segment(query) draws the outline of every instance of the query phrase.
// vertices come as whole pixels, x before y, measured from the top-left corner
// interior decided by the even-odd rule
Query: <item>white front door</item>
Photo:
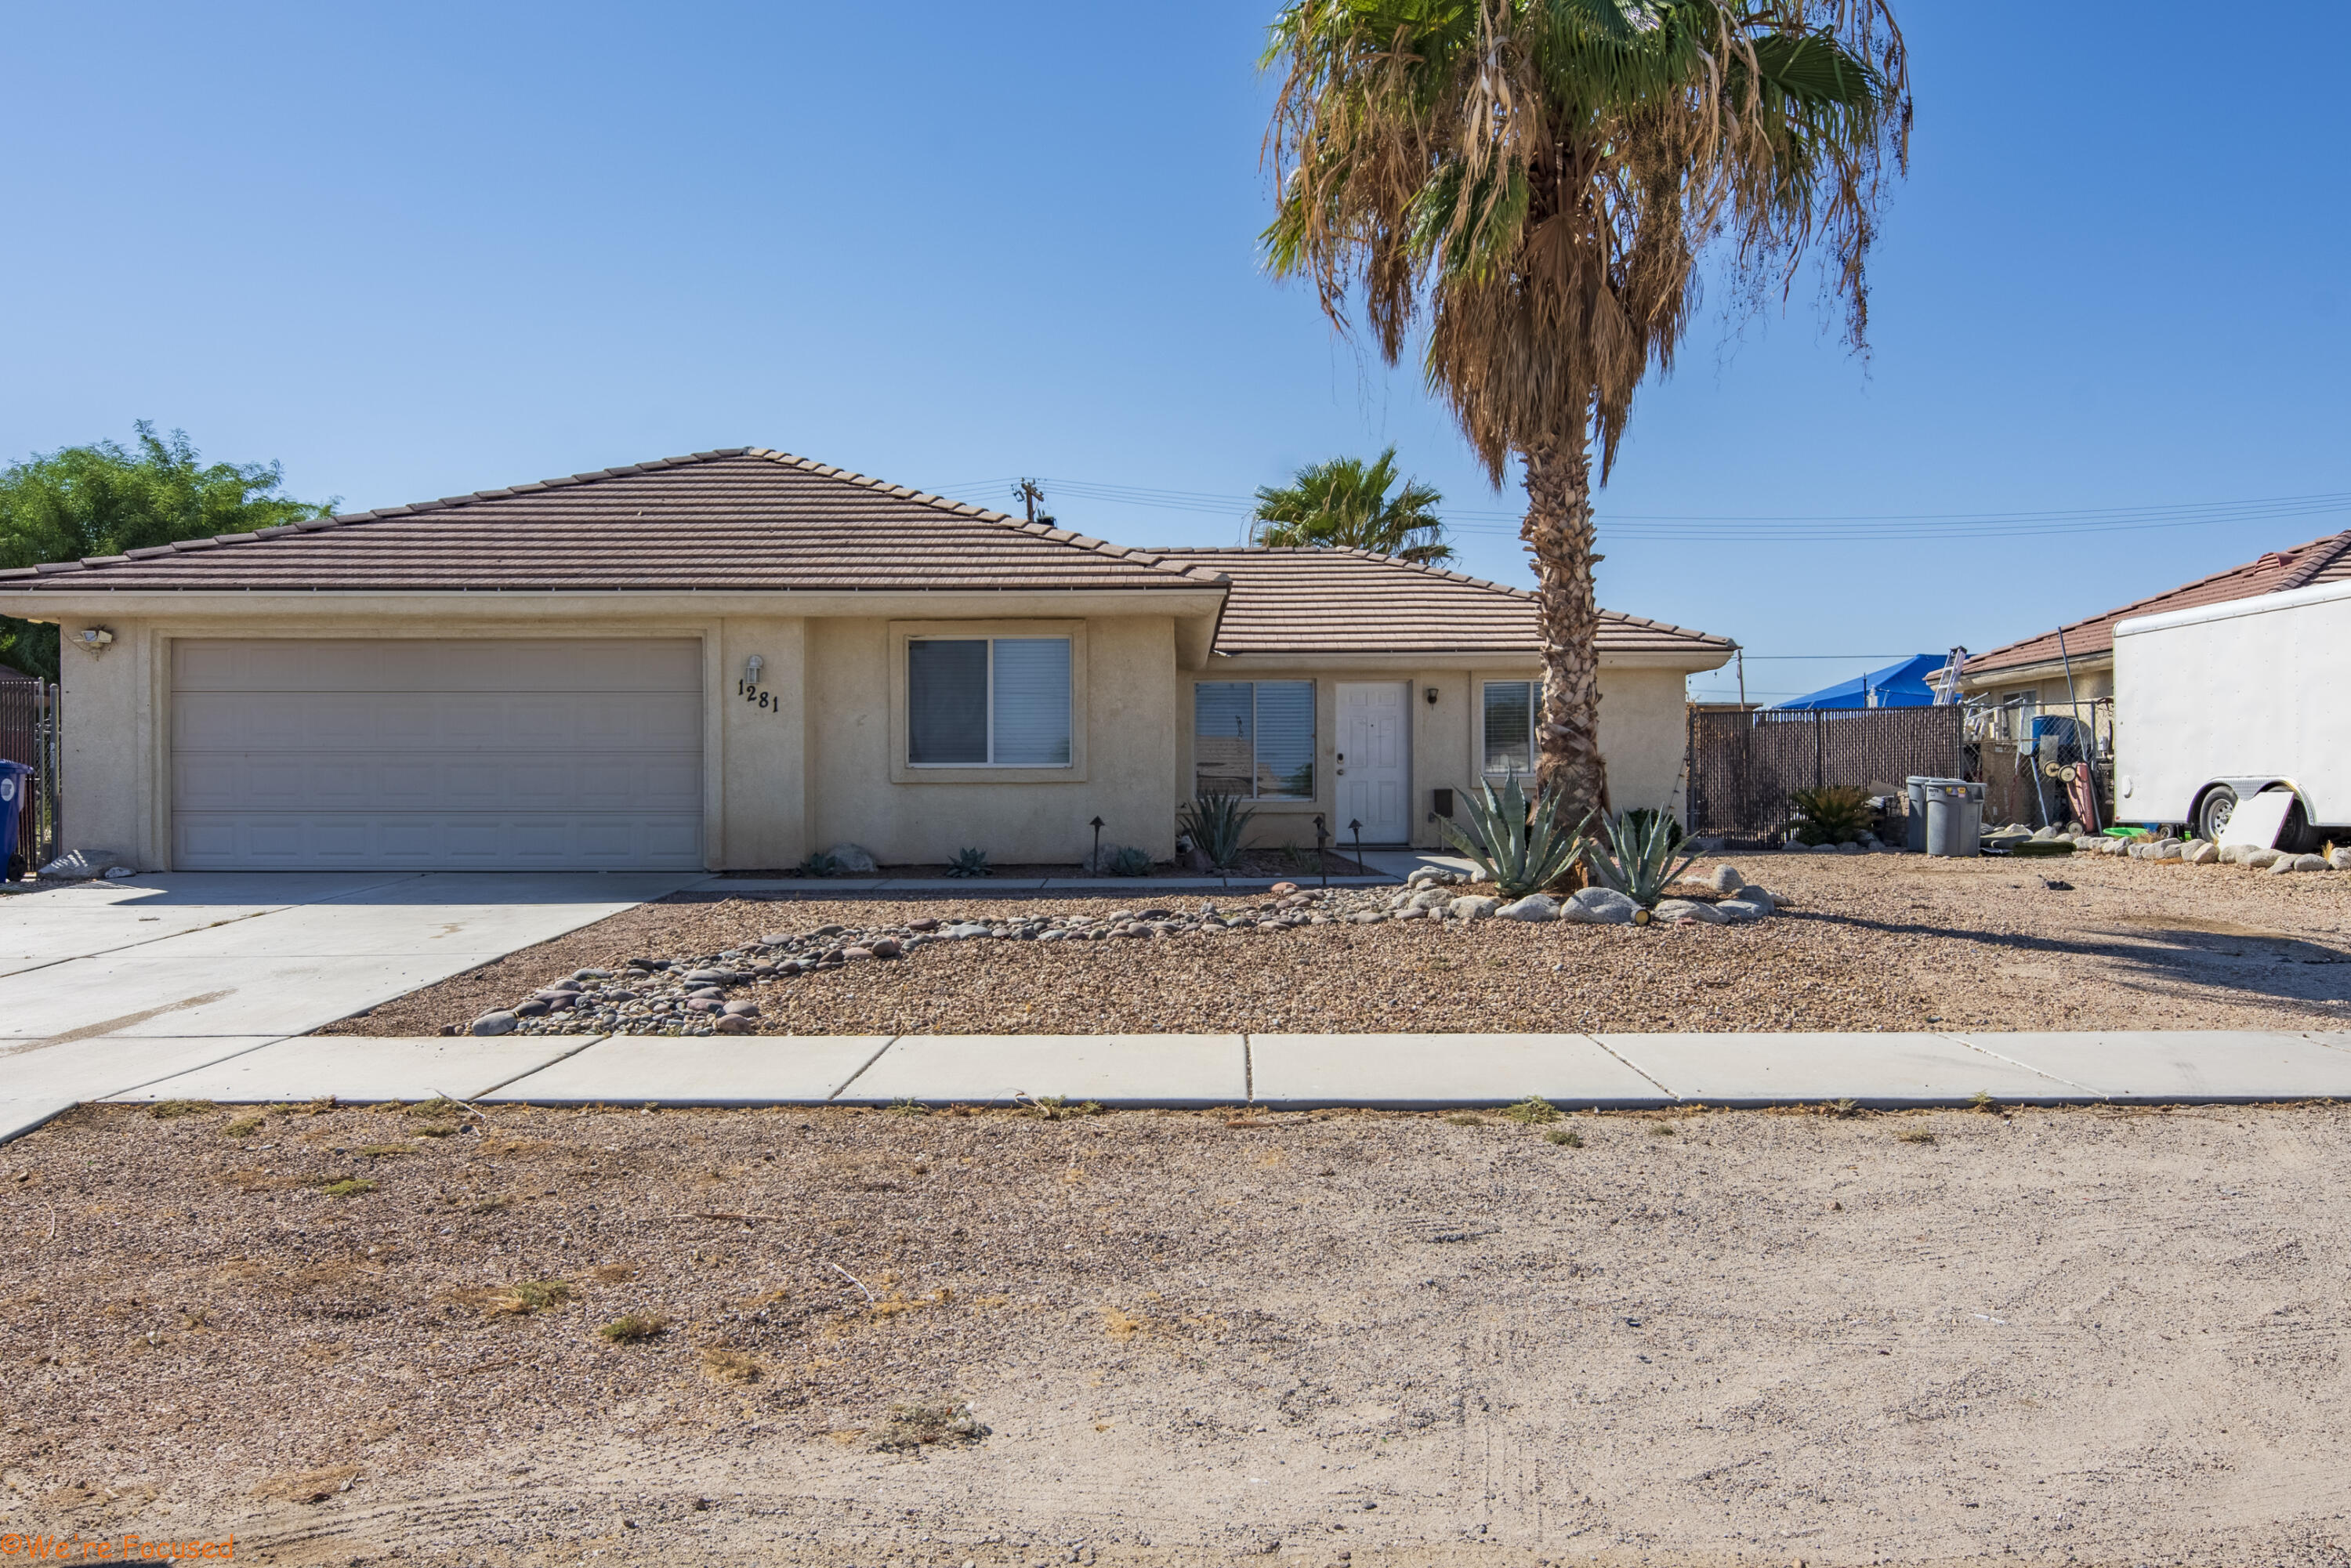
[[[1338,686],[1336,738],[1337,819],[1333,825],[1342,846],[1352,850],[1357,836],[1350,822],[1361,821],[1360,841],[1366,844],[1404,844],[1409,838],[1410,784],[1406,744],[1408,684],[1400,682],[1339,683]]]

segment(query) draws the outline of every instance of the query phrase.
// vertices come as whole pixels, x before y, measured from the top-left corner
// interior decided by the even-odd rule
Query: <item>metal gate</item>
[[[1768,833],[1785,827],[1793,817],[1792,790],[1829,784],[1899,791],[1908,776],[1956,777],[1961,763],[1962,710],[1954,705],[1907,708],[1725,711],[1694,709],[1689,713],[1687,813],[1690,831],[1711,834]]]
[[[18,828],[18,852],[27,868],[37,868],[61,853],[61,815],[57,787],[59,750],[59,691],[57,685],[34,679],[0,676],[0,758],[18,762],[34,769],[21,809]]]

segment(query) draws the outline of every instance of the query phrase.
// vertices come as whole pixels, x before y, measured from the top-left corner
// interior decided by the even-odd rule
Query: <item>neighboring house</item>
[[[1199,789],[1250,795],[1259,842],[1311,844],[1317,812],[1338,840],[1359,819],[1364,843],[1436,844],[1436,792],[1531,767],[1537,620],[1531,594],[1356,551],[1129,549],[759,449],[732,450],[77,562],[0,572],[0,612],[113,633],[110,646],[67,654],[64,781],[78,846],[110,848],[149,868],[778,868],[847,840],[893,863],[938,862],[972,845],[1001,862],[1070,862],[1085,852],[1099,816],[1104,841],[1172,853],[1178,805]],[[1619,805],[1671,801],[1684,755],[1685,677],[1729,659],[1728,640],[1612,613],[1601,629],[1602,745]]]
[[[1962,695],[2000,709],[2000,731],[2009,738],[2023,738],[2035,715],[2080,713],[2106,740],[2111,738],[2114,683],[2113,625],[2122,620],[2218,603],[2326,582],[2351,580],[2351,529],[2286,549],[2037,636],[1968,657],[1959,675]]]

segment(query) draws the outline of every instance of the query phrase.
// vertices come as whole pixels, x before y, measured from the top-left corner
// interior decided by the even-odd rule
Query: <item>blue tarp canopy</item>
[[[1829,687],[1774,706],[1781,709],[1855,709],[1867,707],[1901,707],[1934,706],[1933,678],[1947,664],[1948,655],[1922,653]]]

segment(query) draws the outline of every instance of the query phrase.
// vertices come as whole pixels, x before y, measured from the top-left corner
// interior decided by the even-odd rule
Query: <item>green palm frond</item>
[[[1435,509],[1443,498],[1435,488],[1407,477],[1399,482],[1395,447],[1390,446],[1371,462],[1343,457],[1301,468],[1289,486],[1259,487],[1253,517],[1253,542],[1266,546],[1361,549],[1425,564],[1452,559],[1453,551],[1443,540],[1444,524]]]

